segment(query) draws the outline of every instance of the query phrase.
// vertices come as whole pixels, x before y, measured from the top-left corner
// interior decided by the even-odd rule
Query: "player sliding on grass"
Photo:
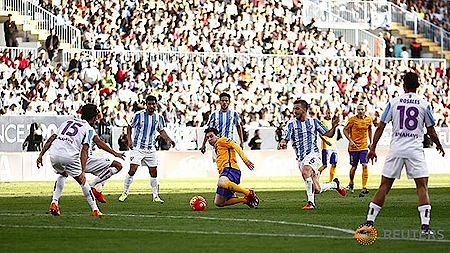
[[[226,137],[219,137],[219,133],[217,129],[213,128],[207,128],[205,131],[205,137],[209,144],[215,148],[217,156],[216,164],[220,174],[217,186],[218,186],[215,198],[215,203],[217,206],[222,207],[239,203],[245,203],[251,208],[255,208],[259,205],[259,200],[253,190],[244,188],[239,185],[241,176],[241,172],[237,164],[236,151],[250,170],[254,170],[254,164],[248,159],[239,145],[232,140]],[[236,197],[234,192],[239,192],[245,195],[241,197]]]
[[[429,175],[424,154],[423,146],[424,124],[427,129],[427,133],[431,138],[440,154],[446,155],[439,140],[434,128],[435,123],[429,103],[416,94],[419,83],[417,74],[410,72],[404,76],[404,81],[403,88],[405,93],[389,102],[381,117],[380,122],[375,132],[373,141],[368,154],[368,160],[376,161],[377,157],[376,152],[376,146],[380,138],[387,123],[392,122],[393,127],[391,141],[389,150],[382,173],[381,183],[369,206],[366,223],[361,228],[361,232],[372,227],[376,217],[385,201],[385,198],[392,186],[395,179],[400,178],[401,170],[405,167],[408,179],[414,178],[419,201],[418,205],[418,209],[421,219],[421,234],[426,235],[433,235],[434,233],[429,227],[431,207],[429,200],[428,189],[428,179]]]
[[[343,196],[347,195],[345,189],[341,187],[339,180],[336,177],[332,182],[321,184],[319,182],[318,175],[318,167],[320,164],[319,149],[317,145],[317,135],[319,134],[328,137],[333,137],[336,127],[340,121],[336,118],[332,120],[332,128],[328,130],[317,118],[307,118],[308,104],[305,100],[295,100],[293,109],[295,118],[288,121],[286,128],[286,134],[280,142],[278,149],[284,149],[286,146],[288,141],[292,140],[292,145],[297,157],[299,168],[302,173],[303,178],[305,182],[308,202],[302,209],[315,209],[314,193],[318,194],[331,189],[335,189]]]

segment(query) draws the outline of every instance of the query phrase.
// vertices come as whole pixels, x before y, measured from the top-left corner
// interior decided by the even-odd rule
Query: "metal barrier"
[[[100,60],[109,57],[118,57],[124,61],[129,61],[133,62],[138,60],[141,56],[151,63],[154,62],[171,63],[173,69],[182,70],[181,64],[188,62],[194,62],[201,61],[202,64],[208,60],[215,60],[219,58],[223,59],[228,64],[232,63],[244,68],[249,63],[254,60],[256,64],[269,60],[272,62],[281,62],[286,60],[293,64],[302,64],[303,61],[313,59],[320,64],[333,61],[343,65],[347,61],[365,63],[376,63],[382,66],[387,66],[388,63],[399,64],[401,63],[409,65],[414,64],[414,65],[433,64],[438,67],[441,63],[446,69],[446,63],[445,59],[430,58],[410,59],[375,57],[333,57],[317,55],[318,56],[292,55],[251,54],[246,54],[234,53],[236,54],[224,53],[180,52],[160,52],[138,51],[123,51],[119,52],[111,50],[71,50],[63,53],[63,65],[67,66],[74,53],[80,54],[82,60]]]
[[[0,47],[0,51],[2,52],[6,49],[10,50],[9,51],[10,59],[13,60],[18,57],[21,52],[22,52],[26,55],[31,52],[35,57],[37,57],[38,51],[36,48],[29,48],[11,47]]]
[[[81,31],[72,25],[62,24],[57,24],[57,17],[51,13],[28,0],[0,0],[1,6],[1,10],[6,12],[11,11],[15,11],[28,18],[23,19],[24,25],[36,25],[36,29],[49,31],[50,29],[54,29],[56,34],[62,40],[70,44],[76,48],[81,48]]]

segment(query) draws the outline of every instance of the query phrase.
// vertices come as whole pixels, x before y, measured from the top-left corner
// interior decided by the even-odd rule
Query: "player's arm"
[[[372,131],[372,125],[369,125],[368,129],[368,133],[369,143],[368,143],[369,145],[369,147],[372,142],[372,136],[373,138]]]
[[[244,148],[243,130],[241,125],[239,123],[237,126],[237,132],[239,136],[240,140],[240,147],[243,148]]]
[[[238,154],[249,169],[252,170],[254,169],[254,164],[249,160],[240,146],[235,142],[231,140],[230,140],[229,144]]]
[[[115,156],[116,157],[118,157],[122,159],[126,158],[124,153],[120,153],[115,151],[107,144],[100,138],[99,139],[98,135],[95,135],[93,138],[94,143],[100,148]]]
[[[127,133],[128,147],[131,149],[133,149],[133,143],[131,135],[132,133],[132,129],[130,125],[127,125]]]
[[[375,163],[377,159],[376,150],[376,146],[378,142],[381,137],[383,132],[386,125],[386,123],[381,121],[380,121],[376,130],[373,137],[373,141],[370,146],[369,148],[369,152],[367,156],[367,159],[372,161],[372,165],[375,160]]]
[[[348,125],[343,129],[344,136],[348,139],[350,144],[352,147],[356,147],[357,146],[355,142],[352,140],[351,135],[351,128],[349,127],[347,127]]]
[[[169,142],[172,146],[173,147],[175,147],[176,143],[170,138],[164,129],[163,129],[159,132],[161,136],[162,137]]]
[[[82,172],[84,172],[86,171],[86,167],[88,155],[89,145],[90,144],[87,143],[83,144],[80,154],[81,165],[82,167]]]
[[[430,137],[433,142],[434,143],[436,144],[436,148],[438,151],[442,156],[445,156],[445,152],[441,144],[434,127],[432,126],[428,127],[427,128],[427,133]]]
[[[206,151],[206,135],[205,133],[201,148],[200,149],[201,153],[203,153],[203,155]],[[208,123],[207,121],[206,127],[212,127],[214,119],[213,117],[213,113],[209,116]]]
[[[37,162],[37,166],[39,169],[42,164],[43,166],[43,156],[47,150],[51,147],[52,142],[56,139],[57,135],[56,134],[52,134],[54,135],[51,135],[49,139],[48,139],[43,147],[43,148],[39,154],[39,155],[36,161]]]
[[[323,142],[327,144],[329,146],[333,145],[322,136],[320,134],[319,136]]]
[[[339,123],[339,119],[338,117],[334,117],[332,122],[332,126],[331,129],[330,129],[323,135],[330,138],[334,136],[336,128],[337,127]],[[327,144],[330,145],[332,144]]]

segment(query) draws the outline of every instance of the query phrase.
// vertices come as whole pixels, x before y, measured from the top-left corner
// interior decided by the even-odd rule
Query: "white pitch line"
[[[304,238],[318,238],[341,239],[355,239],[351,237],[324,235],[313,235],[291,234],[260,233],[239,232],[221,231],[200,231],[178,230],[152,229],[138,228],[119,228],[93,227],[59,226],[48,226],[26,225],[12,225],[0,224],[0,227],[7,228],[18,228],[41,229],[68,229],[87,230],[110,231],[121,231],[144,232],[172,233],[189,234],[195,234],[208,235],[212,234],[217,235],[234,235],[272,237],[281,237]]]

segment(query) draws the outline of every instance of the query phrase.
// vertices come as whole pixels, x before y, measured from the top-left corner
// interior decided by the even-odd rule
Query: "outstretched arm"
[[[231,145],[235,150],[238,154],[249,169],[252,170],[254,169],[254,165],[246,156],[244,152],[240,146],[236,142],[232,141],[231,140]]]
[[[372,164],[373,164],[374,160],[376,163],[377,159],[376,150],[376,146],[378,142],[381,137],[383,132],[386,125],[386,123],[382,122],[380,122],[375,132],[373,137],[373,141],[369,148],[369,152],[367,156],[367,160],[371,160]]]
[[[55,134],[53,134],[46,142],[38,157],[36,161],[37,162],[37,166],[39,169],[42,164],[43,166],[43,156],[47,150],[51,147],[52,142],[56,139],[57,135]]]
[[[170,138],[164,129],[159,132],[161,136],[162,137],[169,142],[172,146],[173,147],[175,147],[176,143]]]
[[[324,135],[324,136],[329,137],[330,137],[330,138],[334,136],[336,127],[337,127],[339,123],[339,119],[338,117],[334,117],[332,122],[332,126],[331,129],[328,130]]]
[[[100,148],[115,156],[116,157],[118,157],[122,159],[126,158],[124,153],[119,153],[110,148],[108,144],[105,143],[102,139],[97,136],[99,135],[95,135],[93,139],[94,143]]]

